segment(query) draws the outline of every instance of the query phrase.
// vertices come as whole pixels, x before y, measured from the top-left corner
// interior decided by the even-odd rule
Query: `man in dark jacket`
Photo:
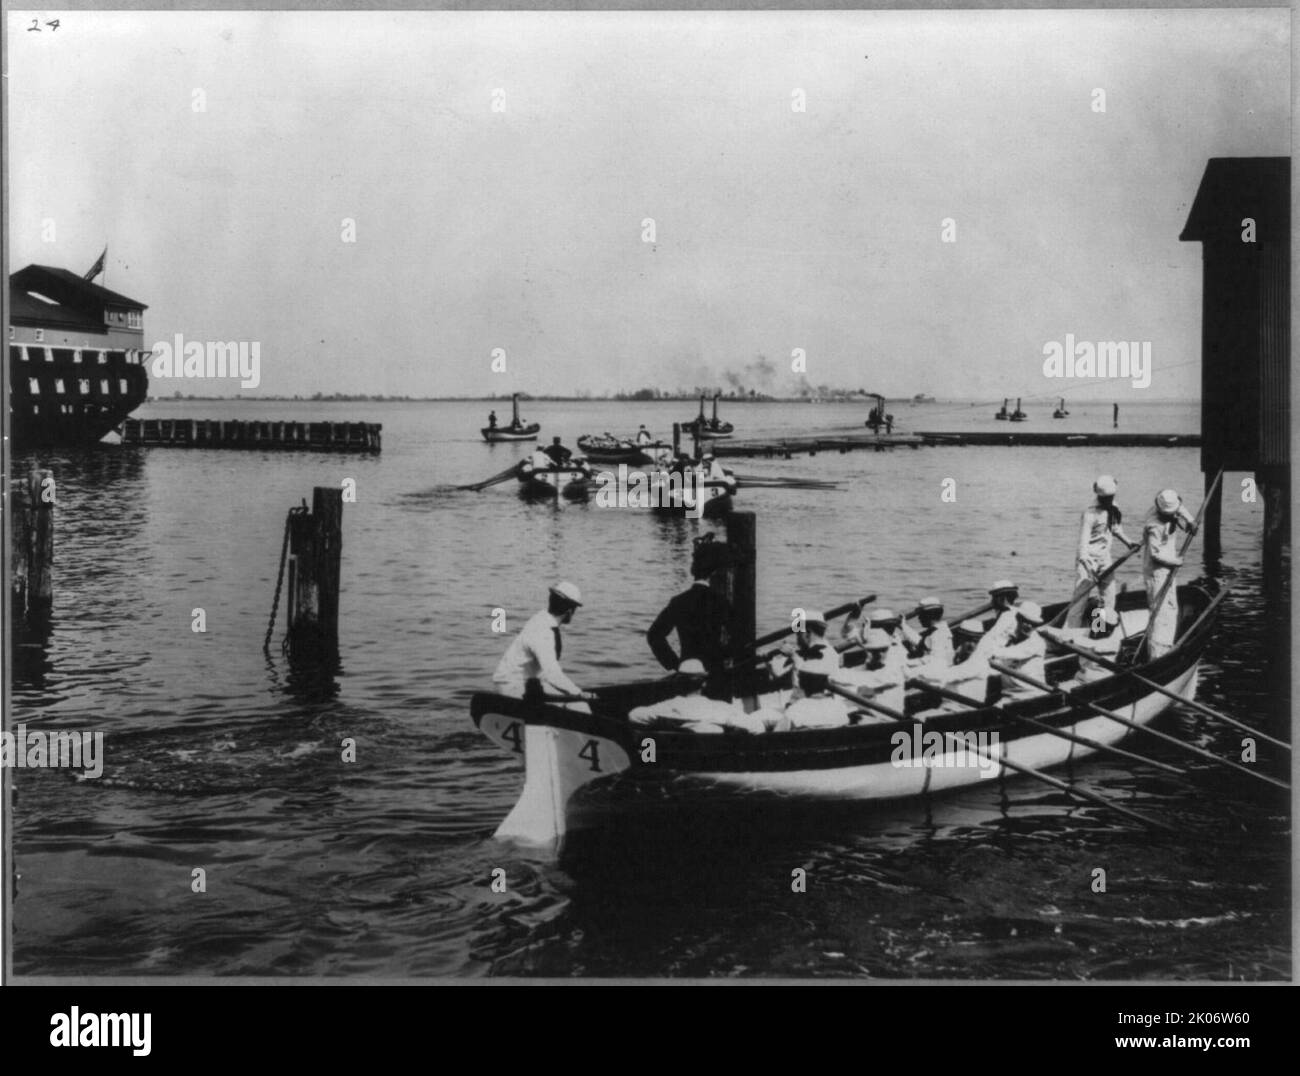
[[[693,557],[691,570],[694,581],[690,588],[672,598],[647,631],[647,640],[656,657],[665,669],[676,670],[682,662],[692,659],[700,660],[711,677],[721,672],[727,661],[728,630],[731,616],[730,604],[709,586],[709,579],[727,566],[729,549],[724,543],[702,542],[697,544]],[[681,653],[676,653],[668,640],[669,634],[676,629]]]

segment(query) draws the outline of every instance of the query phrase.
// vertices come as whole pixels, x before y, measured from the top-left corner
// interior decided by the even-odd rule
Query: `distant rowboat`
[[[626,463],[630,465],[642,465],[652,462],[652,458],[645,450],[656,446],[652,444],[640,445],[631,440],[614,438],[607,436],[584,435],[577,439],[577,447],[590,461],[598,463]]]
[[[721,439],[729,438],[734,431],[734,427],[730,422],[719,422],[717,411],[717,402],[720,394],[716,394],[713,398],[713,411],[711,420],[705,418],[705,396],[700,396],[700,410],[698,416],[689,422],[682,424],[683,432],[691,434],[700,440]]]
[[[587,496],[591,481],[591,470],[584,464],[575,464],[542,468],[535,468],[530,461],[525,461],[519,467],[517,475],[521,495],[531,498],[554,498],[558,496],[577,498]]]
[[[488,426],[480,428],[485,441],[490,443],[532,440],[536,438],[541,428],[539,423],[523,424],[519,418],[518,401],[518,394],[514,394],[512,398],[513,420],[508,426]]]

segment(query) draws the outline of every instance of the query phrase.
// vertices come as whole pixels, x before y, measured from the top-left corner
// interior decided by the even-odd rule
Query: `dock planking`
[[[966,431],[875,434],[870,432],[843,434],[805,435],[781,438],[713,441],[709,443],[709,450],[719,457],[761,456],[789,457],[796,453],[839,452],[944,446],[1105,447],[1199,447],[1202,439],[1196,434],[1034,432],[1018,430],[1002,431]]]
[[[122,444],[135,446],[220,449],[354,452],[380,453],[382,424],[357,422],[304,422],[184,419],[128,419],[123,426]]]

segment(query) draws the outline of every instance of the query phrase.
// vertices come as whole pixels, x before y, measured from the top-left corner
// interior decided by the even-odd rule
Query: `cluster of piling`
[[[297,450],[351,452],[380,452],[382,424],[357,422],[305,422],[185,419],[129,419],[124,423],[122,444],[155,447],[176,447]]]
[[[16,631],[37,627],[48,619],[53,602],[54,513],[56,505],[56,488],[52,471],[45,469],[34,469],[22,480],[14,483],[10,491],[11,535],[11,627]]]

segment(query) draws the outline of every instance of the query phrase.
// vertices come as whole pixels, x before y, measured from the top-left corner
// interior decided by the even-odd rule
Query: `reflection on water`
[[[561,577],[579,584],[586,603],[565,635],[564,666],[583,686],[658,673],[643,632],[667,599],[688,585],[691,541],[717,524],[578,503],[527,503],[508,482],[476,492],[453,489],[498,474],[528,448],[480,442],[481,405],[275,405],[276,416],[384,422],[385,448],[380,458],[171,449],[70,452],[14,460],[15,475],[38,463],[57,474],[55,606],[47,634],[13,648],[12,723],[105,732],[105,773],[95,781],[58,771],[10,770],[15,796],[14,966],[20,973],[91,974],[798,976],[913,978],[1281,978],[1289,975],[1289,801],[1158,743],[1139,748],[1189,770],[1195,787],[1105,760],[1060,771],[1087,789],[1176,824],[1173,841],[1030,781],[1008,780],[907,804],[776,809],[745,801],[652,808],[574,841],[560,863],[547,863],[490,839],[521,788],[521,767],[474,732],[467,700],[487,683],[503,647]],[[1070,589],[1077,521],[1096,472],[1116,473],[1125,515],[1138,522],[1155,490],[1172,484],[1199,500],[1196,450],[942,449],[744,461],[745,473],[826,477],[844,483],[842,492],[742,490],[737,506],[757,512],[760,632],[787,621],[794,605],[833,605],[872,591],[894,606],[937,592],[955,609],[978,606],[990,581],[1011,574],[1027,597],[1051,601]],[[1201,699],[1287,738],[1288,593],[1260,580],[1260,505],[1225,502],[1221,578],[1231,591],[1203,666]],[[292,664],[280,649],[284,609],[269,655],[262,652],[287,508],[350,477],[359,500],[345,506],[339,661],[325,670]],[[678,404],[537,403],[527,408],[548,435],[667,427]],[[728,414],[743,433],[860,424],[859,408],[747,406]],[[1169,732],[1232,758],[1241,753],[1239,733],[1184,710],[1163,719]],[[972,419],[940,406],[894,411],[911,428],[953,428]],[[1124,414],[1159,430],[1195,428],[1195,408]],[[165,413],[231,418],[241,406],[190,402]],[[190,898],[193,867],[207,870],[209,899]],[[1261,746],[1259,765],[1282,772],[1286,761]],[[490,891],[496,867],[507,871],[508,893]],[[1111,882],[1103,895],[1090,886],[1098,864]],[[806,871],[807,892],[791,891],[793,870]],[[191,631],[194,609],[205,610],[207,632]],[[507,634],[492,631],[495,609],[505,611]],[[939,497],[950,478],[958,500]]]

